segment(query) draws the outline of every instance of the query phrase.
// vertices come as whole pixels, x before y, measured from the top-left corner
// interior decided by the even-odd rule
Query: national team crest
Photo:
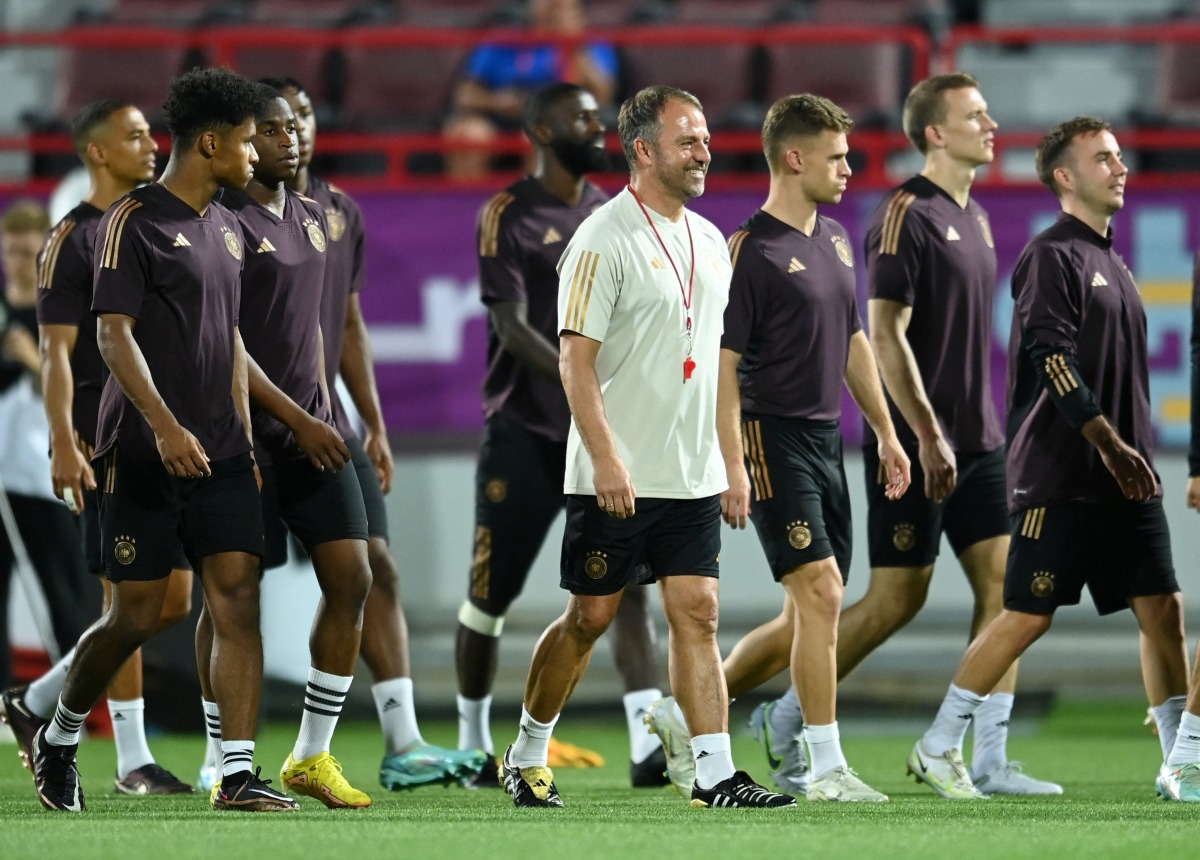
[[[490,479],[485,486],[485,494],[489,501],[495,504],[503,502],[507,496],[507,481],[502,479]]]
[[[1038,571],[1034,575],[1031,585],[1031,590],[1034,596],[1038,598],[1044,598],[1050,595],[1053,591],[1055,586],[1054,579],[1054,574],[1046,571]]]
[[[235,234],[227,228],[222,227],[224,241],[227,249],[234,258],[240,261],[242,258],[242,251],[241,242]]]
[[[852,268],[854,264],[853,255],[848,243],[845,238],[839,235],[834,235],[832,239],[839,260],[846,266]]]
[[[986,244],[989,248],[994,248],[994,241],[988,220],[985,215],[978,215],[977,217],[984,240]]]
[[[812,541],[812,534],[807,522],[792,522],[788,528],[788,541],[791,547],[797,550],[803,550],[809,547]]]
[[[608,571],[607,559],[607,554],[601,551],[593,551],[588,554],[584,564],[584,572],[589,579],[594,580],[599,580],[605,577]]]
[[[319,225],[311,219],[307,219],[304,223],[305,230],[312,245],[317,251],[323,253],[326,249],[326,243],[325,236]]]
[[[136,558],[136,553],[135,540],[126,535],[119,535],[113,550],[114,559],[121,565],[130,565]]]
[[[340,241],[345,232],[346,226],[346,220],[344,215],[340,211],[333,207],[329,207],[324,210],[327,218],[329,237],[331,241],[336,242]]]
[[[915,544],[915,528],[913,524],[903,523],[894,527],[893,540],[893,544],[896,549],[901,552],[906,552],[911,550]]]

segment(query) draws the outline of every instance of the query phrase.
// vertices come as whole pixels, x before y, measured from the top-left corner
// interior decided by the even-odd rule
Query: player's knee
[[[1135,598],[1140,629],[1145,635],[1157,641],[1172,642],[1184,639],[1184,625],[1182,604],[1178,593]]]
[[[586,597],[574,596],[561,620],[568,628],[572,637],[582,642],[593,643],[608,629],[616,613],[618,603],[604,599],[590,599]]]
[[[702,592],[693,595],[683,605],[674,607],[667,613],[668,619],[673,635],[677,633],[688,635],[707,637],[716,636],[719,614],[718,602],[715,593]]]
[[[500,637],[504,624],[504,615],[492,615],[483,611],[467,600],[461,606],[458,615],[458,621],[464,627],[478,634],[494,638]]]
[[[378,537],[372,537],[368,542],[368,561],[371,577],[371,588],[384,593],[394,599],[398,599],[399,584],[398,586],[399,574],[398,567],[389,549],[386,541]]]

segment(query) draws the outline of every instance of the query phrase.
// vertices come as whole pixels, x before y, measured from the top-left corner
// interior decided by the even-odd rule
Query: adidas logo
[[[562,241],[562,236],[555,228],[551,227],[546,233],[542,239],[543,244],[554,244]]]
[[[711,756],[713,753],[704,749],[695,756],[696,760]]]
[[[795,273],[806,270],[806,267],[794,257],[792,257],[787,271],[790,273]]]
[[[191,243],[184,237],[182,233],[178,233],[176,238],[173,244],[173,247],[190,247]]]
[[[654,258],[650,264],[651,268],[661,270],[665,270],[666,266],[658,258]]]
[[[950,226],[947,231],[946,238],[949,241],[959,241],[961,237],[960,236],[953,226]]]
[[[261,245],[257,248],[256,253],[269,253],[277,250],[267,238],[264,238]]]
[[[117,712],[110,717],[113,722],[125,721],[127,719],[122,712]]]
[[[390,711],[401,707],[401,704],[393,698],[389,698],[383,706],[382,710],[385,714]]]
[[[531,785],[535,788],[542,787],[546,787],[548,784],[544,779],[540,778]]]
[[[1109,285],[1107,281],[1098,271],[1094,276],[1091,282],[1091,287],[1106,286]]]

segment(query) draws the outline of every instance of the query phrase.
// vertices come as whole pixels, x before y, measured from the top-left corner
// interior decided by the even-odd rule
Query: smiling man
[[[684,90],[659,86],[641,90],[622,105],[617,126],[630,171],[630,185],[581,224],[559,263],[559,366],[572,418],[566,453],[567,522],[563,542],[560,585],[571,593],[565,613],[548,627],[536,646],[528,678],[518,738],[505,754],[499,775],[517,807],[562,807],[547,761],[550,737],[564,705],[586,669],[594,643],[612,621],[626,588],[645,578],[657,578],[669,627],[672,687],[690,727],[697,764],[690,802],[703,807],[794,806],[794,798],[767,791],[733,767],[727,724],[728,703],[716,639],[720,542],[720,494],[727,486],[716,433],[716,398],[722,318],[728,298],[731,269],[724,238],[710,222],[686,210],[686,203],[702,194],[711,157],[709,132],[700,102]]]
[[[1051,129],[1037,151],[1038,176],[1061,201],[1059,221],[1029,242],[1017,264],[1012,281],[1015,308],[1010,346],[1007,481],[1012,540],[1006,572],[1004,609],[969,647],[932,726],[916,745],[908,763],[915,776],[945,796],[974,797],[970,780],[953,762],[970,720],[1017,658],[1048,629],[1057,607],[1077,604],[1086,584],[1100,615],[1131,608],[1138,622],[1144,684],[1157,721],[1164,760],[1172,752],[1187,689],[1187,666],[1181,596],[1175,578],[1160,483],[1151,463],[1153,436],[1149,399],[1146,321],[1141,299],[1129,269],[1113,249],[1111,219],[1123,205],[1127,171],[1108,123],[1082,116]],[[1160,775],[1159,790],[1170,796],[1170,774],[1165,767]]]

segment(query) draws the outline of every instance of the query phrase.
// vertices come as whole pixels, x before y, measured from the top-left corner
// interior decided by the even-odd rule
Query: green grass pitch
[[[867,782],[892,796],[889,804],[863,806],[809,803],[784,811],[693,810],[669,790],[629,789],[624,721],[593,722],[565,717],[559,736],[599,750],[609,759],[604,769],[562,770],[555,777],[566,804],[565,810],[517,810],[501,791],[430,788],[402,793],[386,793],[375,783],[381,742],[373,724],[347,723],[340,728],[333,747],[352,782],[374,794],[375,806],[363,811],[331,811],[306,798],[299,813],[262,815],[211,812],[203,798],[128,798],[113,794],[110,775],[115,758],[110,741],[85,742],[79,755],[89,807],[83,815],[53,814],[43,811],[11,745],[0,747],[0,858],[87,858],[93,860],[156,858],[355,858],[444,858],[582,860],[607,856],[640,860],[803,857],[824,860],[839,858],[1095,858],[1190,857],[1200,853],[1200,805],[1169,804],[1153,796],[1159,745],[1140,724],[1145,707],[1136,702],[1061,702],[1035,732],[1013,738],[1009,753],[1027,763],[1031,773],[1062,782],[1065,797],[956,803],[940,799],[905,777],[904,761],[914,738],[910,733],[848,733],[843,742],[849,759]],[[201,737],[170,736],[153,740],[158,761],[184,778],[194,777],[202,749]],[[295,727],[273,724],[260,734],[257,761],[270,771],[289,753]],[[734,759],[761,781],[768,781],[763,753],[741,728],[741,708],[734,711]],[[431,722],[423,727],[432,742],[452,743],[455,729],[447,722]],[[504,720],[493,727],[498,743],[510,733]]]

